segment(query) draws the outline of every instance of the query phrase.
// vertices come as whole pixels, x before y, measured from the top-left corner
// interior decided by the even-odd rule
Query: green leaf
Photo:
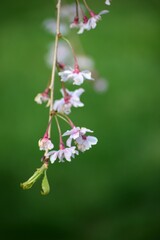
[[[48,183],[47,172],[46,174],[47,170],[44,171],[44,176],[42,182],[42,189],[41,193],[42,195],[46,195],[49,194],[50,190],[49,181]]]
[[[47,167],[44,163],[41,168],[38,168],[30,178],[25,182],[20,184],[21,187],[25,190],[30,189],[39,178],[46,170]]]

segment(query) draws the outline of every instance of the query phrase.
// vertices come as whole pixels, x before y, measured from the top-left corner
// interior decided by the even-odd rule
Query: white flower
[[[80,71],[77,69],[72,69],[70,70],[66,70],[58,73],[61,78],[61,81],[65,82],[70,79],[74,80],[73,81],[73,84],[76,85],[81,85],[84,81],[85,79],[92,80],[94,79],[91,76],[91,72],[87,70],[81,71]]]
[[[78,32],[78,34],[82,34],[84,31],[85,30],[90,30],[91,29],[88,23],[88,21],[86,22],[80,22],[79,24],[79,28],[80,28]]]
[[[58,157],[59,161],[60,162],[64,162],[64,159],[68,160],[66,161],[71,161],[71,158],[74,158],[76,153],[77,156],[79,154],[77,150],[74,149],[76,148],[74,145],[73,147],[61,149],[57,151],[52,151],[47,154],[48,157],[50,157],[51,164],[52,162],[53,164]]]
[[[91,19],[90,17],[87,24],[89,26],[85,29],[88,29],[86,30],[95,29],[98,21],[101,20],[101,15],[105,14],[109,12],[108,10],[104,10],[102,11],[98,14],[94,14],[93,12],[90,12],[91,16]]]
[[[35,102],[39,104],[41,104],[45,102],[48,102],[49,101],[49,97],[48,93],[44,92],[42,93],[38,93],[36,97],[34,99]]]
[[[82,127],[83,128],[78,127],[74,127],[73,129],[67,131],[62,135],[65,136],[69,136],[69,137],[67,141],[67,146],[71,147],[72,140],[75,140],[77,144],[78,149],[83,152],[91,148],[93,144],[94,145],[97,144],[98,141],[96,137],[90,136],[88,136],[84,135],[88,132],[90,132],[92,133],[93,131],[89,129]]]
[[[40,150],[46,150],[44,151],[49,150],[50,150],[54,148],[54,146],[50,139],[47,137],[42,137],[44,138],[40,139],[38,143]]]
[[[80,136],[80,137],[76,139],[76,141],[78,145],[78,149],[82,152],[83,152],[90,149],[92,146],[92,145],[96,145],[98,141],[99,140],[95,137],[91,136]]]
[[[83,22],[80,22],[79,24],[79,28],[80,28],[78,32],[78,34],[82,34],[84,31],[85,30],[90,30],[90,28],[88,24],[88,19],[85,15],[83,18]]]
[[[71,113],[71,107],[72,107],[71,103],[65,103],[65,101],[62,97],[62,99],[58,100],[55,101],[53,108],[54,110],[60,113],[64,113],[68,115],[69,114]]]
[[[65,90],[65,94],[64,91],[61,89],[62,96],[63,94],[63,98],[59,100],[56,100],[54,104],[53,109],[58,112],[68,114],[71,112],[71,108],[72,106],[77,108],[78,107],[83,107],[84,105],[80,100],[80,96],[84,91],[85,90],[81,88],[79,89],[78,89],[74,91],[73,92],[66,89]]]
[[[106,0],[105,3],[107,5],[111,5],[110,0]]]

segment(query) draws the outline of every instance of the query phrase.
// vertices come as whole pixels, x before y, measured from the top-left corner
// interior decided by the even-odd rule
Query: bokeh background
[[[97,29],[80,36],[85,51],[96,60],[96,66],[100,73],[109,80],[109,88],[107,92],[102,94],[95,93],[90,84],[85,84],[86,94],[83,99],[87,107],[80,109],[73,110],[72,118],[79,125],[94,129],[95,133],[99,140],[99,144],[69,163],[60,164],[56,163],[50,167],[48,173],[52,193],[45,197],[40,195],[40,180],[30,191],[23,191],[18,185],[29,177],[40,164],[41,154],[38,149],[37,142],[44,132],[48,117],[48,110],[35,104],[33,100],[37,93],[43,90],[50,76],[50,70],[45,64],[44,59],[47,44],[54,38],[43,30],[42,23],[44,19],[53,17],[55,1],[44,1],[40,0],[28,1],[15,0],[1,2],[0,27],[0,74],[1,104],[0,121],[1,132],[0,203],[1,212],[0,225],[0,236],[4,239],[48,239],[63,240],[67,239],[102,240],[156,240],[160,238],[160,115],[159,42],[159,12],[160,2],[156,0],[126,1],[113,0],[109,15],[103,17],[103,21],[99,23]],[[89,4],[97,13],[104,8],[104,0],[98,1],[87,0]],[[69,3],[73,1],[65,1]]]

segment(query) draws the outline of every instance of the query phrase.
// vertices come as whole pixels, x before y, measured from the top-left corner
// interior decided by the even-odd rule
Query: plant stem
[[[55,40],[54,53],[52,69],[52,72],[50,86],[49,85],[50,93],[50,106],[49,119],[49,123],[52,118],[52,115],[50,114],[53,109],[54,97],[54,84],[55,80],[56,64],[57,58],[58,42],[61,35],[60,32],[60,14],[61,4],[61,0],[58,0],[56,8],[57,8],[57,17],[56,34]],[[48,130],[49,139],[50,138],[51,132],[51,123]]]
[[[71,48],[74,60],[76,65],[78,65],[78,63],[75,52],[69,40],[63,36],[62,37],[62,38],[65,42],[66,40],[66,42],[69,46]]]
[[[91,10],[88,5],[86,1],[87,0],[83,0],[85,6],[90,13]]]
[[[76,17],[80,18],[79,17],[79,11],[78,10],[79,6],[79,2],[80,1],[76,0]]]
[[[60,145],[65,145],[63,144],[62,135],[61,128],[60,127],[59,122],[56,115],[55,118],[58,130],[59,136]]]

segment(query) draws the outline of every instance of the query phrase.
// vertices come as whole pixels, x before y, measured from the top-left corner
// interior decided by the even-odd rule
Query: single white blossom
[[[72,69],[71,67],[71,70],[66,70],[58,73],[61,78],[61,81],[65,82],[70,79],[74,80],[73,81],[73,84],[76,85],[81,85],[84,81],[85,79],[89,80],[93,80],[93,78],[91,76],[91,72],[87,70],[81,71],[80,71],[77,69]]]
[[[39,104],[41,104],[49,101],[49,97],[48,93],[44,92],[42,93],[38,93],[36,97],[34,99],[35,102]]]
[[[97,144],[98,141],[96,137],[92,136],[86,136],[87,131],[92,133],[93,131],[89,129],[82,127],[83,128],[78,127],[74,127],[73,129],[67,131],[62,135],[65,136],[69,136],[69,137],[66,143],[67,143],[67,146],[71,147],[72,139],[73,141],[74,139],[77,144],[78,149],[83,152],[91,148],[93,144],[94,145]]]
[[[61,149],[57,151],[52,151],[47,154],[47,157],[50,157],[51,164],[52,162],[53,164],[58,157],[59,161],[60,162],[64,162],[64,159],[70,162],[72,157],[73,159],[75,156],[76,155],[80,154],[77,152],[79,151],[77,151],[75,146],[74,146],[72,147]]]
[[[72,106],[70,102],[66,103],[65,102],[64,98],[63,98],[59,100],[56,100],[53,107],[54,110],[60,113],[64,113],[68,115],[69,114],[71,113],[71,108]]]
[[[107,5],[111,5],[111,4],[110,0],[106,0],[105,3]]]
[[[91,19],[90,17],[87,24],[88,26],[86,28],[86,30],[95,29],[97,25],[97,23],[100,19],[101,21],[101,15],[105,14],[109,12],[108,10],[104,10],[102,11],[98,14],[94,14],[93,12],[89,13],[91,14]]]
[[[92,145],[96,145],[98,141],[98,139],[96,137],[92,136],[80,136],[80,137],[76,139],[78,150],[81,150],[79,151],[83,152],[90,149],[92,146]]]
[[[80,22],[79,25],[79,29],[78,34],[82,34],[84,31],[85,30],[89,31],[91,29],[89,24],[88,23],[88,19],[87,22]]]
[[[54,148],[54,146],[50,139],[47,137],[42,137],[44,138],[40,139],[38,143],[40,150],[44,150],[45,151],[50,150]]]
[[[65,89],[65,94],[64,92],[61,88],[61,91],[63,98],[59,100],[55,100],[55,102],[53,108],[56,111],[61,113],[70,114],[71,110],[71,108],[72,106],[77,108],[78,107],[82,107],[85,105],[80,101],[80,97],[81,95],[84,91],[85,90],[81,88],[79,89],[78,89],[74,91],[70,91],[67,89]]]

